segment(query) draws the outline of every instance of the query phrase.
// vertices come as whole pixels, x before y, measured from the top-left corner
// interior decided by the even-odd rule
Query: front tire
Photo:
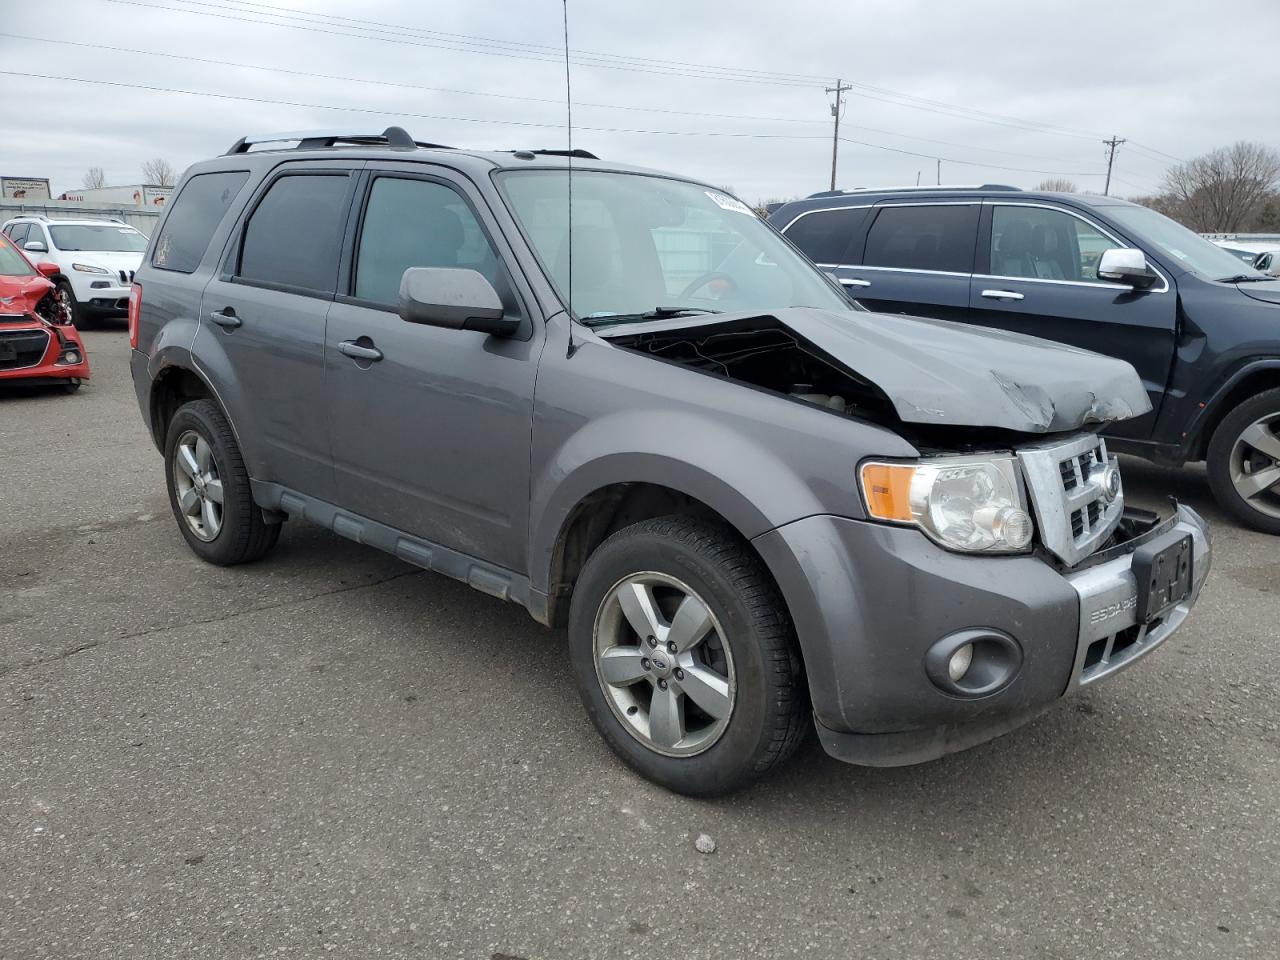
[[[572,595],[569,630],[570,660],[586,710],[601,735],[620,758],[647,779],[687,796],[712,796],[736,791],[782,764],[798,747],[810,727],[807,686],[793,628],[782,598],[759,557],[731,528],[711,521],[675,516],[639,522],[612,535],[588,558]]]
[[[217,403],[202,399],[182,405],[167,426],[165,449],[165,471],[171,506],[180,531],[191,548],[203,560],[218,565],[236,565],[257,559],[272,549],[279,538],[281,523],[267,524],[260,508],[253,502],[248,474],[229,423]]]
[[[1280,535],[1280,387],[1264,392],[1240,404],[1226,415],[1214,432],[1208,449],[1207,462],[1210,485],[1219,504],[1247,526],[1265,533]]]
[[[56,283],[56,292],[62,306],[62,311],[68,322],[78,329],[87,329],[91,324],[86,310],[79,302],[69,281],[61,280]]]

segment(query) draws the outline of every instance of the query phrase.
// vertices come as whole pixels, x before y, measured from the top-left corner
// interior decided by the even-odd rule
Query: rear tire
[[[713,796],[735,791],[777,768],[793,754],[811,727],[807,684],[793,628],[783,600],[762,561],[735,531],[723,524],[679,515],[640,522],[615,533],[589,556],[572,594],[569,629],[570,659],[583,703],[594,725],[616,754],[645,778],[687,796]],[[687,601],[699,627],[682,631],[677,613]],[[638,616],[636,606],[621,601],[628,589],[650,616]],[[640,628],[657,627],[642,636]],[[651,633],[657,642],[645,646]]]
[[[262,511],[252,500],[250,479],[230,425],[220,407],[213,400],[204,399],[187,402],[175,413],[166,430],[165,471],[171,506],[179,529],[194,553],[206,562],[226,566],[257,560],[276,545],[282,524],[266,522]]]
[[[1249,528],[1280,536],[1280,388],[1274,388],[1244,401],[1228,413],[1215,430],[1208,448],[1207,463],[1210,485],[1219,504]]]

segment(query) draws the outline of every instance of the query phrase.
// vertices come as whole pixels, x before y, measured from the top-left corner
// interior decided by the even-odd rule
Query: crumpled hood
[[[34,312],[36,306],[53,287],[52,283],[40,275],[19,277],[15,276],[0,276],[0,316],[11,316],[27,315]]]
[[[909,423],[999,428],[1030,433],[1061,432],[1138,416],[1151,410],[1150,400],[1134,368],[1127,362],[1025,335],[931,319],[858,311],[845,313],[809,308],[788,308],[767,315],[860,377],[878,387],[889,399],[901,419]],[[760,323],[760,314],[700,315],[638,324],[630,323],[595,331],[605,338],[648,332],[697,331],[698,336]]]

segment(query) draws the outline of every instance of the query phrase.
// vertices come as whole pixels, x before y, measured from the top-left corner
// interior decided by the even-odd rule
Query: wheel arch
[[[1251,397],[1273,388],[1280,388],[1280,357],[1258,360],[1248,363],[1230,377],[1205,404],[1198,419],[1190,431],[1187,459],[1193,461],[1204,460],[1214,433],[1221,422],[1234,408]]]
[[[153,441],[159,449],[163,450],[169,423],[182,405],[195,399],[209,399],[217,402],[226,415],[225,407],[221,404],[209,383],[191,366],[170,364],[161,368],[152,380],[149,396],[149,422]]]

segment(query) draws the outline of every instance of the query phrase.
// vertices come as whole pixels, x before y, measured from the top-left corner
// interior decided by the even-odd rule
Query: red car
[[[35,266],[4,235],[0,233],[0,386],[16,383],[31,384],[60,383],[68,393],[77,390],[82,382],[90,377],[88,358],[78,331],[71,325],[66,303],[44,273],[58,270],[54,264]]]

